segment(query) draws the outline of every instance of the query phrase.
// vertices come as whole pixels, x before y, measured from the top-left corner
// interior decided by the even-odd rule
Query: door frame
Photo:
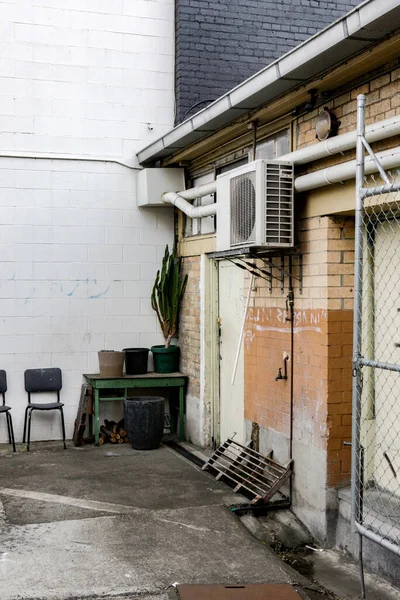
[[[218,419],[216,435],[219,446],[225,439],[221,441],[221,380],[222,382],[221,373],[221,361],[220,357],[221,351],[221,343],[220,332],[221,324],[223,328],[225,323],[220,324],[221,310],[219,289],[220,291],[220,266],[225,264],[227,267],[231,267],[243,274],[243,295],[246,287],[246,279],[242,270],[234,262],[224,259],[218,261],[217,267],[218,279],[217,302],[218,309],[217,328],[218,335],[216,340],[217,356],[217,363],[219,383],[218,406]],[[243,444],[246,437],[246,429],[244,415],[244,395],[245,391],[244,374],[244,341],[242,338],[243,360],[243,436]],[[235,338],[234,343],[236,347],[239,342]],[[244,297],[243,298],[243,310],[245,306]]]
[[[219,327],[218,323],[219,311],[219,278],[218,261],[208,258],[206,254],[202,254],[200,265],[200,280],[204,286],[201,296],[200,321],[202,367],[200,377],[200,395],[203,399],[202,404],[205,410],[204,421],[204,429],[205,445],[215,448],[220,445],[220,388],[219,365]]]

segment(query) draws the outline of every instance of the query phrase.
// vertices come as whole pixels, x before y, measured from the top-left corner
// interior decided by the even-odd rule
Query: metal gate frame
[[[365,115],[366,95],[358,95],[357,100],[357,135],[356,158],[356,200],[355,223],[354,315],[353,364],[352,416],[352,459],[351,482],[351,521],[354,525],[355,530],[359,535],[359,555],[362,570],[362,545],[363,537],[367,538],[400,557],[400,538],[397,545],[382,532],[374,531],[371,524],[366,524],[364,512],[365,492],[364,470],[365,450],[362,444],[362,413],[363,373],[366,367],[373,370],[373,376],[379,377],[384,372],[400,373],[400,364],[368,359],[363,356],[363,333],[362,329],[363,311],[363,283],[366,267],[366,260],[363,255],[365,251],[365,241],[368,234],[366,223],[370,217],[365,209],[366,199],[383,194],[392,194],[400,190],[400,182],[391,182],[365,138]],[[371,187],[365,187],[365,158],[366,150],[385,184]],[[381,205],[381,214],[386,215],[388,209]],[[362,575],[362,593],[365,598],[365,587]],[[399,211],[400,203],[397,199],[396,206]],[[395,219],[395,223],[400,226],[400,216],[399,220]],[[374,305],[371,310],[376,310]]]

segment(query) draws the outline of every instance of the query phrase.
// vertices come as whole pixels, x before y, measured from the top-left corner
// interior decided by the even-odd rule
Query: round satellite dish
[[[316,137],[319,141],[323,141],[335,135],[336,135],[340,122],[336,118],[334,114],[330,112],[328,108],[326,108],[322,111],[321,111],[317,117],[315,131],[316,129]]]

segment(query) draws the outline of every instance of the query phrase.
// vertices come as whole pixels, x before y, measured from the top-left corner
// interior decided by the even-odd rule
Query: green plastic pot
[[[150,348],[153,354],[154,364],[154,368],[155,372],[162,373],[171,373],[179,371],[179,367],[180,349],[178,346],[172,345],[167,348],[162,345],[157,345]]]

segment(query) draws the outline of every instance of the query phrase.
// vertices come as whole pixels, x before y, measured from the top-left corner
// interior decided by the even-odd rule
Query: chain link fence
[[[400,556],[400,182],[400,169],[395,168],[385,172],[364,138],[364,119],[365,97],[359,97],[358,122],[356,227],[355,286],[354,368],[353,403],[352,506],[353,516],[357,532]],[[369,152],[378,172],[365,175],[365,149]]]
[[[361,396],[359,406],[359,492],[357,502],[357,521],[368,530],[400,547],[400,372],[390,369],[400,365],[400,192],[386,193],[371,196],[364,199],[362,221],[363,237],[361,242],[363,246],[361,313],[361,355],[364,359],[359,371]],[[373,189],[382,184],[375,175],[368,175],[364,181],[364,189]],[[400,180],[400,170],[387,173],[388,178],[393,182]]]

